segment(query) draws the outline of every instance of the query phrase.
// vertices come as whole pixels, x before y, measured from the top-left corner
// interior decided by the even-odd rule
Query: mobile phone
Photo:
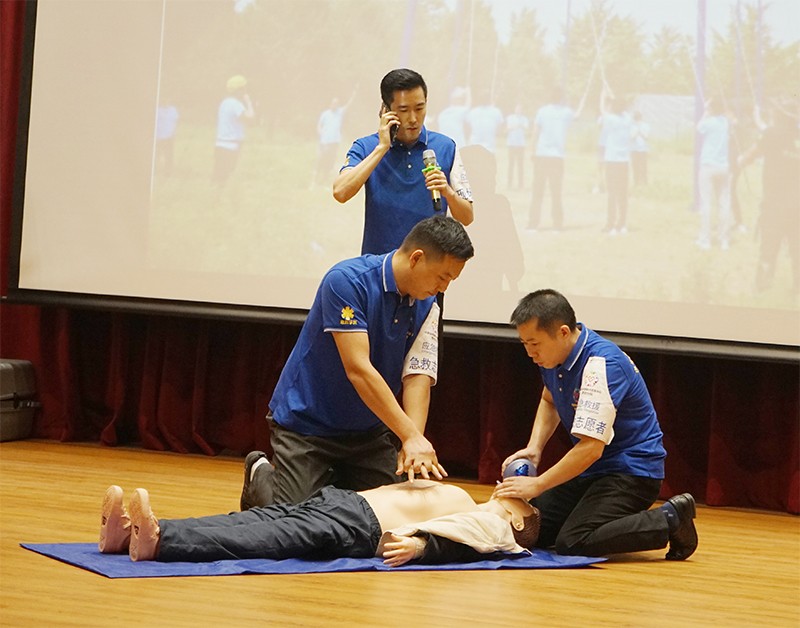
[[[399,125],[392,125],[390,128],[390,140],[392,143],[395,141],[396,137],[399,127]],[[380,112],[380,116],[387,112],[391,111],[390,107],[383,101]]]

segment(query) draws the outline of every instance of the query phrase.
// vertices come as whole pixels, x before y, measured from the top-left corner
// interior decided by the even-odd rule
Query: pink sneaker
[[[129,554],[132,561],[141,561],[154,560],[157,554],[160,535],[158,521],[153,513],[149,503],[149,495],[145,489],[137,488],[134,493],[129,503],[132,533],[130,539]]]
[[[120,553],[128,550],[131,533],[131,523],[128,514],[123,505],[123,491],[118,485],[112,485],[106,491],[103,501],[101,516],[101,523],[98,547],[101,553]]]

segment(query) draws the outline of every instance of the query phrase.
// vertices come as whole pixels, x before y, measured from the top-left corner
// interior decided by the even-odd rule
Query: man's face
[[[399,90],[394,92],[390,107],[397,115],[401,123],[397,133],[397,140],[408,145],[416,142],[420,135],[425,120],[427,103],[422,86],[409,90]]]
[[[539,328],[537,318],[516,327],[518,334],[527,354],[538,366],[550,369],[556,367],[564,362],[572,349],[571,338],[571,333],[568,326],[562,325],[556,331],[555,335],[551,336],[548,332]]]
[[[449,255],[444,255],[439,261],[434,261],[421,250],[417,250],[410,256],[411,270],[408,283],[405,287],[407,294],[416,299],[423,299],[435,295],[440,292],[445,292],[451,282],[459,276],[466,262]]]

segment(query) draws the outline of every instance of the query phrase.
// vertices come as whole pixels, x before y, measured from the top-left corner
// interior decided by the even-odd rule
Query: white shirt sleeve
[[[574,417],[571,434],[575,436],[588,436],[601,441],[608,445],[613,439],[614,434],[613,427],[616,415],[616,410],[608,386],[605,357],[594,356],[588,359],[583,373],[579,397]]]
[[[450,174],[450,185],[459,197],[472,202],[473,200],[472,193],[465,168],[461,159],[460,152],[456,149],[452,168]]]
[[[406,356],[403,371],[403,377],[416,374],[424,374],[432,378],[434,385],[437,381],[438,369],[438,331],[440,312],[438,304],[434,303],[418,334]]]

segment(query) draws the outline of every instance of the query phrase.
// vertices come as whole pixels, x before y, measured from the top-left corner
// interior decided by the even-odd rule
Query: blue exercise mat
[[[453,563],[441,565],[423,565],[413,564],[395,568],[386,567],[380,558],[341,558],[325,560],[286,559],[282,560],[260,559],[227,560],[207,563],[174,562],[168,563],[152,561],[132,562],[127,554],[112,555],[100,553],[96,543],[69,543],[41,544],[21,543],[21,547],[58,560],[112,578],[239,575],[250,574],[291,574],[368,571],[396,571],[529,569],[582,567],[605,561],[607,559],[572,556],[561,556],[542,550],[536,550],[530,555],[497,558],[470,563]]]

